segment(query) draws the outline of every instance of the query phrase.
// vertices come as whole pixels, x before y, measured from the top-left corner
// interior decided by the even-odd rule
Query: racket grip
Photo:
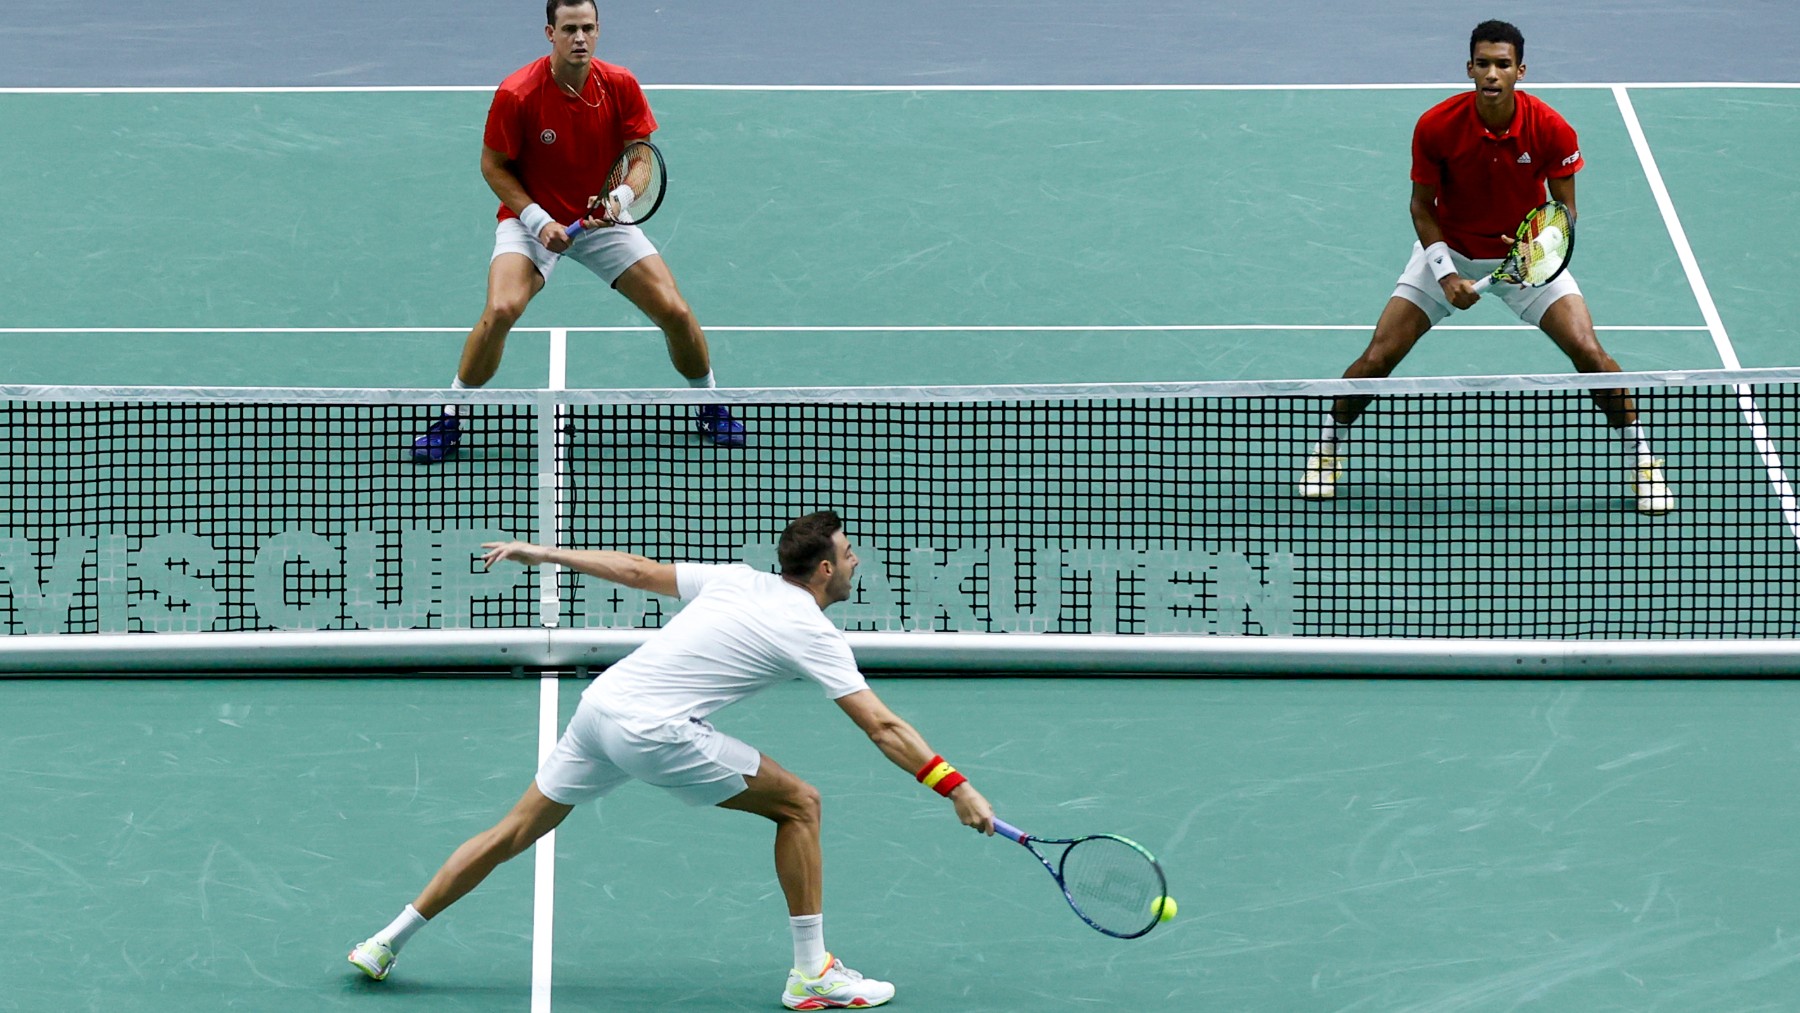
[[[581,232],[585,231],[584,227],[581,221],[577,221],[566,229],[567,236],[571,240],[575,239]]]
[[[995,832],[1016,843],[1023,843],[1022,839],[1025,835],[1016,828],[995,816],[993,820],[993,825]]]
[[[1484,291],[1494,283],[1494,279],[1492,274],[1484,275],[1473,283],[1473,289],[1478,293]]]

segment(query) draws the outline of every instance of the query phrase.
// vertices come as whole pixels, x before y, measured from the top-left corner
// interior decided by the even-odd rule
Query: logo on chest
[[[540,142],[547,145],[555,143],[557,135],[554,130],[546,128],[542,130],[539,136]]]
[[[1526,165],[1531,164],[1532,160],[1529,152],[1525,152],[1520,154],[1517,159],[1517,163]]]

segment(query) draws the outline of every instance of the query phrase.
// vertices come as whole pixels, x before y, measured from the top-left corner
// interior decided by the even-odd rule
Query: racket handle
[[[995,816],[993,820],[993,825],[995,832],[1016,843],[1022,843],[1022,839],[1025,835],[1016,828]]]
[[[577,221],[566,229],[566,233],[570,241],[574,239],[585,230],[581,221]]]
[[[1475,281],[1472,287],[1478,293],[1484,291],[1494,283],[1493,275],[1489,274],[1483,276]]]

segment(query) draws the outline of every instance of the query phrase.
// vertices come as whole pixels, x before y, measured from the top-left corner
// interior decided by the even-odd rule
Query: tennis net
[[[824,507],[842,512],[862,560],[855,595],[830,613],[848,631],[1523,639],[1787,638],[1800,636],[1800,513],[1788,473],[1800,449],[1800,369],[1623,374],[1667,479],[1675,507],[1659,517],[1638,512],[1631,457],[1590,401],[1591,377],[1551,376],[986,387],[616,391],[477,391],[0,387],[0,525],[0,626],[8,635],[341,630],[643,629],[662,625],[676,604],[566,573],[479,568],[479,543],[508,537],[633,551],[660,559],[773,566],[775,536],[793,516]],[[1376,396],[1343,445],[1344,469],[1330,501],[1303,498],[1300,473],[1333,396]],[[459,401],[469,435],[460,454],[438,466],[412,463],[408,445],[445,399]],[[712,447],[693,430],[696,403],[728,402],[751,431],[747,447]]]

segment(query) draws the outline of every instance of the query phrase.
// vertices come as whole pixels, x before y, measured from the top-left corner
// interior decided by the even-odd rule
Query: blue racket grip
[[[1016,843],[1023,843],[1022,839],[1026,835],[1011,825],[996,817],[992,820],[995,832]]]
[[[578,221],[566,228],[566,234],[570,240],[575,239],[581,232],[585,231],[582,221]]]

